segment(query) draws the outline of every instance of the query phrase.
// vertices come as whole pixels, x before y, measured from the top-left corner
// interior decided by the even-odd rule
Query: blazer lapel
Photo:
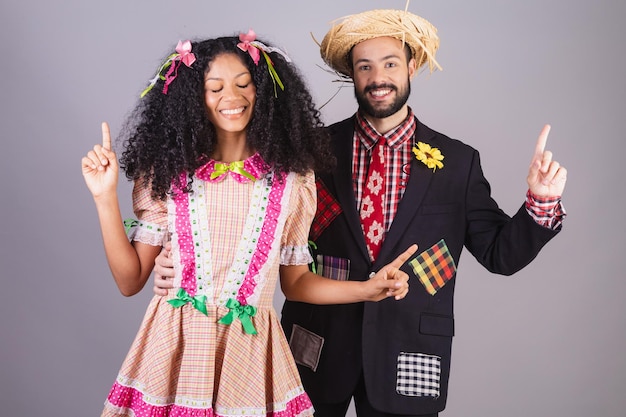
[[[335,134],[335,149],[337,161],[336,173],[332,176],[336,189],[336,196],[345,216],[348,227],[361,254],[369,261],[369,257],[358,212],[356,208],[356,202],[352,180],[352,167],[353,151],[352,147],[354,130],[354,118],[350,118],[350,123],[345,125],[340,131]]]
[[[386,235],[378,257],[374,265],[375,268],[383,266],[393,259],[388,259],[390,254],[404,251],[406,248],[397,248],[402,236],[411,222],[414,218],[426,194],[433,176],[433,171],[414,158],[411,162],[409,178],[407,184],[406,189],[398,206],[397,211],[390,228]],[[429,143],[435,137],[434,133],[424,126],[416,119],[417,125],[415,135],[418,141]]]

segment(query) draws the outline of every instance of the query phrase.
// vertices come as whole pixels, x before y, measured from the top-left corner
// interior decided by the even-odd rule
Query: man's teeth
[[[374,96],[383,96],[388,94],[392,91],[389,89],[385,89],[387,90],[374,90],[370,93]]]

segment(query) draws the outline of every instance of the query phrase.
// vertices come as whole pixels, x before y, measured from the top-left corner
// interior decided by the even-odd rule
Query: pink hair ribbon
[[[237,47],[243,51],[249,53],[253,60],[257,66],[260,58],[260,54],[259,49],[251,44],[251,42],[255,41],[256,37],[256,33],[250,28],[247,34],[241,33],[240,32],[239,39],[241,42],[237,44]]]
[[[195,55],[191,51],[191,42],[187,40],[183,42],[179,41],[175,50],[176,50],[177,54],[172,54],[172,63],[168,71],[165,76],[165,82],[163,90],[163,94],[167,94],[167,90],[169,85],[177,77],[178,69],[182,61],[187,67],[191,67],[191,65],[196,61]]]
[[[159,79],[164,80],[165,82],[162,93],[167,94],[168,87],[178,75],[178,69],[182,61],[189,68],[196,60],[195,55],[191,52],[192,46],[190,40],[181,41],[179,40],[176,49],[175,47],[176,52],[170,55],[163,64],[162,64],[154,78],[150,81],[149,86],[142,92],[140,97],[144,97],[149,92]],[[168,67],[170,68],[165,75],[160,74]]]
[[[184,41],[179,41],[175,49],[177,53],[178,51],[179,56],[177,59],[181,60],[188,68],[194,63],[196,59],[195,55],[191,52],[192,46],[190,40]]]
[[[264,44],[262,42],[256,41],[256,33],[250,28],[247,34],[240,33],[239,38],[240,42],[236,46],[244,52],[248,52],[257,67],[260,59],[260,54],[261,52],[268,66],[268,70],[273,81],[275,97],[277,97],[276,84],[284,91],[284,86],[278,75],[268,54],[269,53],[274,52],[280,54],[287,62],[291,62],[291,60],[285,52],[277,48],[271,47]]]

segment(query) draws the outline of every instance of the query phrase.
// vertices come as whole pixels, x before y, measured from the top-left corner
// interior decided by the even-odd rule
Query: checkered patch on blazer
[[[397,371],[396,390],[399,394],[407,396],[419,396],[432,397],[436,398],[440,396],[441,357],[437,356],[420,353],[402,352],[398,355]]]

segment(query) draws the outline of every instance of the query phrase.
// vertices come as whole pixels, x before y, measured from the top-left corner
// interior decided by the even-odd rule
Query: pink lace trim
[[[184,288],[192,298],[196,294],[195,265],[195,254],[192,233],[189,211],[189,195],[183,192],[175,187],[175,193],[174,200],[176,207],[176,213],[175,226],[178,238],[178,242],[180,255],[180,262],[182,269],[181,288]],[[185,173],[181,177],[181,182],[184,184],[187,179]]]
[[[281,211],[281,202],[288,178],[284,176],[283,181],[274,181],[272,188],[268,197],[268,203],[264,222],[259,237],[254,254],[252,256],[246,275],[237,295],[237,300],[242,304],[247,304],[247,299],[253,294],[257,284],[256,278],[267,261],[268,255],[271,249],[271,246],[275,239],[275,233]]]
[[[205,408],[195,408],[187,407],[175,404],[155,405],[147,403],[143,400],[143,396],[142,392],[134,388],[121,385],[116,382],[113,386],[107,400],[106,406],[133,410],[135,417],[224,417],[215,412],[212,406]],[[311,415],[312,414],[312,404],[307,394],[303,393],[288,401],[284,410],[274,411],[270,411],[265,414],[268,417],[293,417],[298,416],[309,410],[311,412],[304,415]],[[252,416],[242,415],[238,417],[258,417]]]

